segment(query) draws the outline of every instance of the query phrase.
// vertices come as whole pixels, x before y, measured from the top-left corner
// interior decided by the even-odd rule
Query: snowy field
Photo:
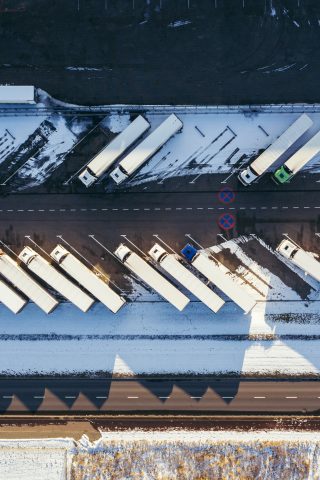
[[[315,432],[292,432],[276,431],[264,432],[258,431],[246,433],[242,432],[202,431],[194,432],[179,430],[169,430],[165,432],[130,431],[126,432],[102,432],[102,438],[91,444],[80,446],[73,458],[71,476],[72,480],[83,480],[89,478],[93,480],[103,479],[121,480],[130,478],[184,480],[209,479],[221,479],[235,480],[242,479],[259,480],[266,479],[315,480],[320,478],[320,441],[319,434]]]
[[[239,478],[276,480],[284,478],[299,480],[318,480],[320,464],[320,438],[318,432],[294,431],[256,431],[250,432],[228,431],[197,431],[169,429],[165,431],[132,430],[117,432],[101,432],[101,437],[92,443],[85,435],[77,442],[70,438],[64,438],[37,440],[0,440],[0,478],[10,480],[120,480],[138,478],[149,480],[159,479],[182,480],[194,480],[202,478],[229,479],[239,480]]]
[[[26,440],[0,440],[0,478],[8,480],[66,480],[70,479],[70,471],[72,456],[72,450],[75,442],[71,439],[62,439]]]

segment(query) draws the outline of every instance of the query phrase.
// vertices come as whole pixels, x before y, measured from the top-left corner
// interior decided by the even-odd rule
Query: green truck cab
[[[283,184],[289,182],[293,175],[295,175],[285,166],[287,165],[282,165],[281,167],[276,170],[272,176],[272,179],[278,184]]]

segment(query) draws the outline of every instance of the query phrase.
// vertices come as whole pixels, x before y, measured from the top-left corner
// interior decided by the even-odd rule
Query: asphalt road
[[[33,412],[44,413],[67,412],[71,413],[84,412],[149,412],[153,411],[166,412],[174,411],[199,413],[204,412],[234,414],[238,412],[264,414],[280,412],[309,414],[318,412],[320,408],[320,382],[311,380],[285,381],[227,378],[188,378],[182,379],[170,378],[109,379],[53,378],[4,379],[0,380],[0,410],[2,414]]]
[[[302,102],[319,102],[319,91],[316,79],[319,75],[319,30],[318,20],[320,12],[318,0],[196,0],[133,0],[78,0],[46,2],[39,0],[3,0],[1,4],[0,59],[0,73],[2,83],[35,84],[59,99],[80,104],[132,103],[141,104],[224,104]]]

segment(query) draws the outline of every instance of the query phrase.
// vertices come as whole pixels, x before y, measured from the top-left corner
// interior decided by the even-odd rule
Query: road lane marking
[[[289,399],[296,399],[299,397],[295,396],[287,396],[284,398]]]
[[[64,212],[67,210],[64,208],[60,208],[59,210],[60,212]]]
[[[140,397],[136,396],[129,396],[126,398],[131,399],[137,399]]]
[[[13,398],[13,394],[12,396],[7,395],[3,395],[5,396],[2,396],[2,398],[7,399],[12,399]]]
[[[252,398],[257,399],[264,399],[267,397],[263,396],[255,396]]]
[[[295,209],[299,209],[301,207],[297,206],[293,206],[292,208]]]
[[[157,398],[162,399],[168,399],[171,397],[169,396],[160,396]]]
[[[235,397],[233,396],[222,396],[223,399],[232,399]]]
[[[190,396],[191,399],[200,399],[203,397],[199,396],[201,397],[197,396]]]
[[[32,398],[37,399],[43,399],[46,397],[44,396],[35,396]]]
[[[74,399],[77,397],[75,396],[65,396],[66,399]]]
[[[96,396],[96,399],[107,399],[107,396]]]

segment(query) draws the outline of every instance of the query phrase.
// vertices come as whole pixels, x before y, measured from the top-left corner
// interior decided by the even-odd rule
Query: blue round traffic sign
[[[231,214],[227,213],[220,215],[218,222],[219,226],[224,230],[229,230],[235,227],[235,222],[236,224],[235,217]]]
[[[235,197],[235,194],[233,190],[229,187],[223,187],[225,188],[221,189],[218,195],[219,200],[223,203],[228,204],[234,201]]]

